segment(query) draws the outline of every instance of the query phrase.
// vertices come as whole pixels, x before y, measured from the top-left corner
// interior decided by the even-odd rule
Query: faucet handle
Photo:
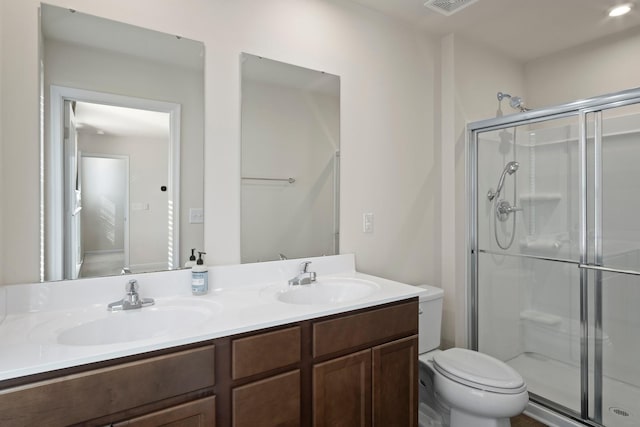
[[[305,261],[301,263],[300,264],[300,272],[303,273],[307,273],[308,271],[308,266],[313,262],[309,261]]]
[[[137,280],[131,278],[125,286],[126,291],[128,295],[134,294],[138,292],[139,286]]]

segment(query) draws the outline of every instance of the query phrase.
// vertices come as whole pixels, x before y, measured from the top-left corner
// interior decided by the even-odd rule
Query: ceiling
[[[170,120],[169,113],[158,112],[84,102],[77,102],[75,109],[76,125],[79,133],[88,134],[94,134],[123,137],[128,137],[168,139],[170,128]]]
[[[435,36],[441,36],[452,33],[474,40],[517,60],[525,62],[621,32],[635,28],[640,31],[640,0],[479,0],[447,17],[424,6],[425,0],[350,0],[409,23],[422,29]],[[632,1],[634,6],[631,12],[624,16],[616,18],[607,17],[607,12],[613,5]]]

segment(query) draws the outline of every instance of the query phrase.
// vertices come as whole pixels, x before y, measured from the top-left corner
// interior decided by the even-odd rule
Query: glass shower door
[[[594,227],[589,236],[589,253],[593,255],[592,266],[589,270],[588,277],[590,301],[590,331],[594,332],[589,341],[590,355],[590,371],[594,382],[589,397],[589,417],[596,422],[613,427],[640,426],[640,366],[637,362],[640,351],[640,311],[637,307],[640,303],[640,222],[638,218],[640,206],[640,108],[636,104],[594,112],[594,125],[597,137],[594,145],[593,180],[589,193],[593,206]]]
[[[540,399],[579,416],[582,402],[581,373],[581,347],[580,300],[581,284],[579,239],[581,235],[579,226],[581,156],[579,118],[574,116],[538,122],[516,124],[498,129],[491,129],[477,133],[477,195],[475,200],[477,212],[476,296],[477,318],[477,350],[503,360],[518,371],[527,383],[529,391]]]

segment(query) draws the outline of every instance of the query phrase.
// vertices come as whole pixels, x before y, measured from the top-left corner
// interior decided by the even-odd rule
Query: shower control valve
[[[497,219],[503,222],[506,221],[511,213],[515,213],[517,211],[522,211],[522,207],[512,206],[509,201],[505,200],[499,200],[496,206],[496,210],[495,212]]]

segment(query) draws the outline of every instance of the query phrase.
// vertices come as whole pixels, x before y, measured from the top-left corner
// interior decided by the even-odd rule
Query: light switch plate
[[[204,223],[204,213],[203,208],[190,208],[189,211],[189,223],[194,224],[199,224]]]
[[[373,233],[373,225],[374,217],[373,213],[363,213],[363,232],[366,233]]]

